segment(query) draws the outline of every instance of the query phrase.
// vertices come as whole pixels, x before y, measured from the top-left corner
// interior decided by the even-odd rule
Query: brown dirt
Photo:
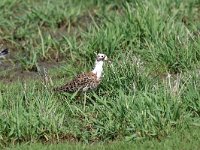
[[[0,69],[0,82],[5,83],[11,83],[17,81],[25,81],[31,79],[31,80],[35,79],[39,79],[38,78],[40,74],[38,71],[32,71],[24,70],[18,65],[14,65],[10,63],[2,63]],[[56,67],[62,64],[54,61],[50,61],[52,62],[41,62],[38,64],[41,69],[44,68],[48,69]]]

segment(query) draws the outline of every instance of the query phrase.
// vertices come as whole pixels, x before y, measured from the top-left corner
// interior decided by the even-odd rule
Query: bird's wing
[[[87,86],[94,80],[96,80],[96,75],[90,72],[88,73],[83,73],[76,76],[73,80],[62,86],[54,89],[55,91],[66,92],[72,92],[80,90]]]

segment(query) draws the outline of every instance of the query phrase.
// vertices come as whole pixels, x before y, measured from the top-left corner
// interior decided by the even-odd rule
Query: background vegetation
[[[175,131],[182,131],[186,129],[194,129],[199,131],[200,121],[199,117],[200,113],[200,72],[199,67],[200,63],[200,0],[160,0],[126,1],[110,0],[105,1],[89,0],[85,1],[73,0],[60,0],[56,1],[50,0],[1,0],[0,7],[0,48],[8,47],[10,51],[9,57],[0,64],[0,142],[2,147],[23,142],[45,142],[54,143],[63,141],[89,143],[119,141],[129,141],[162,140],[168,137]],[[87,94],[87,103],[84,111],[82,98],[72,94],[54,94],[51,89],[68,81],[76,74],[92,69],[95,57],[98,52],[107,54],[112,63],[106,64],[103,81],[98,89]],[[194,141],[199,141],[199,138],[194,138]]]

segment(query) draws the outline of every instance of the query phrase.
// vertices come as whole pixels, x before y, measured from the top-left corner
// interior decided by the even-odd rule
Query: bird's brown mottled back
[[[97,80],[97,78],[96,74],[95,74],[91,72],[87,73],[84,73],[77,75],[74,79],[63,86],[59,87],[54,89],[54,91],[63,92],[69,92],[82,91],[86,91],[91,89],[91,90],[96,88],[99,85],[100,81],[101,80]]]

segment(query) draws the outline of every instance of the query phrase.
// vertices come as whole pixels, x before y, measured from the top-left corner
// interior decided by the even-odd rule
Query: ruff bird
[[[0,51],[0,58],[4,58],[8,53],[8,49],[7,48]],[[0,63],[1,65],[1,61]]]
[[[0,58],[5,57],[5,55],[9,54],[8,53],[8,49],[7,48],[5,49],[0,51]]]
[[[83,73],[76,76],[75,78],[64,85],[60,87],[54,88],[54,91],[59,92],[74,92],[78,91],[82,92],[86,92],[86,91],[95,89],[100,84],[103,71],[103,67],[104,61],[108,60],[107,59],[107,56],[104,54],[98,54],[95,61],[95,66],[93,70],[89,72]]]

